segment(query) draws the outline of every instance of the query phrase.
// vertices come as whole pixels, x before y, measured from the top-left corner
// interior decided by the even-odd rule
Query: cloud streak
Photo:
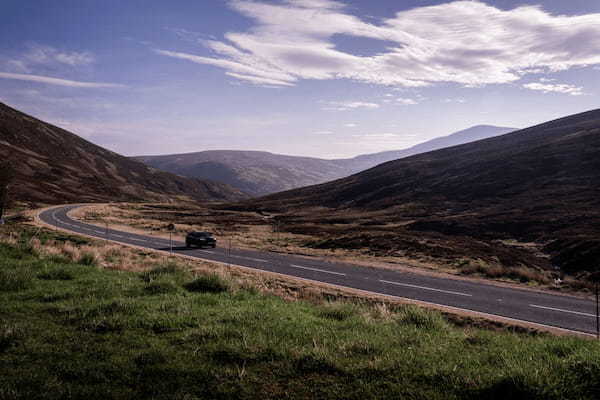
[[[537,91],[541,91],[545,93],[559,93],[566,94],[574,96],[579,96],[583,95],[583,89],[584,88],[566,84],[560,84],[544,83],[539,82],[533,83],[524,84],[523,87],[528,89]]]
[[[232,9],[252,20],[254,25],[247,32],[228,32],[223,40],[203,40],[203,44],[213,53],[209,57],[158,49],[158,54],[222,68],[233,78],[260,85],[292,86],[301,80],[346,79],[374,84],[402,87],[419,87],[448,82],[470,87],[514,82],[531,73],[564,71],[575,66],[600,65],[600,13],[574,16],[551,15],[538,6],[523,6],[508,10],[502,10],[479,1],[455,1],[439,5],[414,8],[375,23],[368,22],[348,13],[343,2],[327,0],[285,0],[277,4],[244,0],[232,0],[229,4]],[[339,35],[380,40],[387,45],[380,53],[369,56],[356,55],[336,48],[336,39]]]
[[[78,88],[121,88],[125,87],[124,85],[111,83],[91,82],[86,82],[69,80],[51,77],[37,75],[13,73],[4,72],[0,72],[0,78],[27,81],[46,84],[64,86]]]
[[[376,103],[357,101],[345,101],[339,102],[337,101],[325,102],[326,105],[321,109],[329,111],[344,111],[356,109],[376,109],[380,107],[380,105]]]

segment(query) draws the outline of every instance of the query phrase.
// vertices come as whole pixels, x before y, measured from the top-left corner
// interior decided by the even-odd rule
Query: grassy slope
[[[103,270],[94,266],[83,256],[78,264],[61,257],[40,257],[28,244],[28,231],[17,244],[0,243],[0,398],[254,398],[449,398],[596,398],[600,393],[600,350],[595,342],[576,339],[502,333],[452,326],[438,314],[407,306],[391,312],[381,307],[350,304],[311,304],[304,302],[289,302],[209,276],[195,276],[172,266],[139,273]]]

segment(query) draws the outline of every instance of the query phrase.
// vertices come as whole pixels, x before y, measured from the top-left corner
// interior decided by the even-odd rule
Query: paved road
[[[174,253],[206,260],[223,262],[351,288],[410,299],[473,311],[585,333],[594,334],[596,330],[595,302],[579,298],[496,286],[475,282],[380,269],[371,268],[275,253],[233,249],[230,254],[224,248],[208,249],[186,249],[184,243],[174,242]],[[46,210],[40,214],[41,220],[50,225],[74,232],[133,245],[162,250],[170,250],[169,240],[124,232],[111,229],[107,230],[68,218],[67,212],[79,206],[65,206]]]

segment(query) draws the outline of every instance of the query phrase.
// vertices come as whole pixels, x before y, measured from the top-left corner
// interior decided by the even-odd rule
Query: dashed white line
[[[346,274],[344,273],[340,273],[326,270],[308,267],[298,265],[290,264],[291,267],[296,268],[314,271],[319,272],[336,275],[342,276],[346,276]]]
[[[199,251],[211,254],[215,254],[215,252],[206,250],[197,250]]]
[[[543,309],[560,312],[568,313],[592,317],[596,317],[595,314],[586,313],[556,308],[543,306],[538,305],[530,304],[531,307]]]
[[[469,297],[473,296],[470,294],[458,292],[439,289],[421,286],[404,283],[394,282],[392,281],[380,280],[380,282],[400,286],[402,286],[414,288],[425,290],[440,292],[450,294]]]

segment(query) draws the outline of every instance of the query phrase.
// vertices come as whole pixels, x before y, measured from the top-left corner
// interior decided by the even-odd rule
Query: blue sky
[[[387,0],[231,0],[164,1],[160,0],[63,0],[56,2],[37,0],[3,0],[0,25],[0,101],[65,128],[96,143],[126,155],[161,154],[219,149],[263,150],[287,154],[334,158],[402,148],[478,124],[522,127],[598,107],[600,88],[600,2],[587,0],[493,1]]]

